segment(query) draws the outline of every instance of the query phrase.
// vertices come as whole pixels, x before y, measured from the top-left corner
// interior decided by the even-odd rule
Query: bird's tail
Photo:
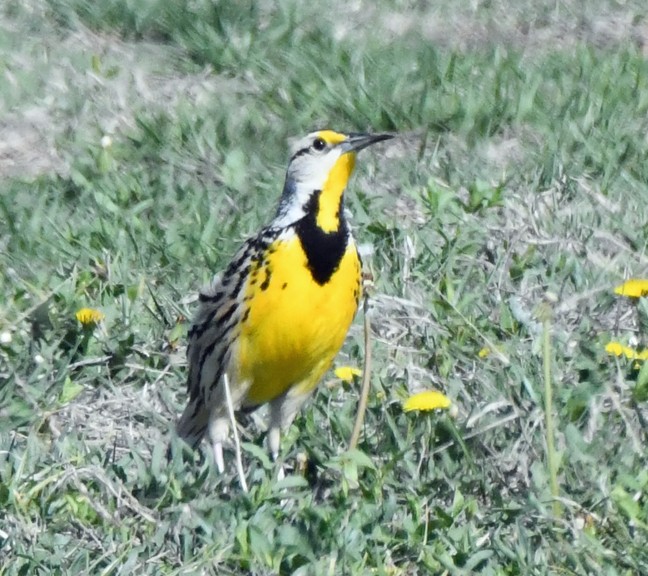
[[[178,422],[176,426],[176,431],[179,437],[195,450],[207,432],[209,419],[209,411],[205,406],[205,401],[201,398],[195,398],[189,402]]]

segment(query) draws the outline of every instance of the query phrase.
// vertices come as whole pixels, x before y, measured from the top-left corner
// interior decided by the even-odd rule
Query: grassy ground
[[[648,572],[647,374],[632,362],[605,354],[605,343],[616,340],[642,348],[648,315],[645,301],[616,297],[611,289],[625,278],[648,274],[647,240],[648,25],[642,1],[544,2],[434,2],[338,2],[335,10],[293,1],[217,3],[152,0],[4,0],[0,16],[0,574],[646,574]],[[240,493],[233,467],[220,478],[208,459],[191,465],[164,458],[170,429],[185,400],[184,336],[195,290],[226,262],[239,242],[266,221],[279,195],[290,137],[323,125],[345,130],[388,130],[402,134],[398,141],[363,153],[348,198],[358,239],[372,246],[374,347],[373,385],[360,453],[345,453],[359,391],[329,377],[283,441],[287,463],[306,453],[311,463],[305,478],[297,472],[278,484],[261,448],[263,436],[251,425],[243,451],[252,493]],[[561,510],[553,509],[546,457],[542,317],[548,316]],[[403,413],[400,403],[409,393],[428,388],[443,389],[457,407],[459,415]],[[358,320],[337,364],[362,364],[362,332]],[[101,310],[106,319],[95,331],[81,330],[74,313],[85,305]]]

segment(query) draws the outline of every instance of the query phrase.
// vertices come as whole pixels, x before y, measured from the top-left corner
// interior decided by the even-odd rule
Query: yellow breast
[[[324,284],[318,284],[313,278],[299,238],[295,234],[287,238],[276,240],[269,248],[265,259],[256,263],[251,271],[246,290],[246,300],[249,307],[243,318],[238,349],[238,378],[251,384],[244,406],[254,406],[270,401],[294,386],[304,387],[303,393],[310,391],[328,368],[341,347],[356,312],[361,290],[360,260],[354,243],[350,240],[336,270]]]

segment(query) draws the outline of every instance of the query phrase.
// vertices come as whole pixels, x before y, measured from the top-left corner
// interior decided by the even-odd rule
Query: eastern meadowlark
[[[276,215],[269,225],[243,244],[227,267],[199,295],[200,305],[190,330],[187,355],[189,367],[187,384],[190,400],[177,425],[178,435],[194,448],[208,432],[219,472],[224,470],[222,444],[228,434],[228,411],[223,381],[228,380],[234,410],[248,410],[269,402],[268,445],[274,460],[279,454],[281,429],[290,425],[299,409],[315,388],[341,347],[355,315],[361,295],[361,261],[344,213],[344,191],[354,168],[356,153],[369,145],[391,138],[389,134],[340,133],[330,130],[320,130],[307,135],[295,144]]]

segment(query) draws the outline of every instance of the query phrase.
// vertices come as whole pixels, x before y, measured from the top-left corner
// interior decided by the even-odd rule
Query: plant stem
[[[561,517],[561,508],[558,500],[559,494],[559,486],[557,476],[557,465],[554,441],[554,428],[552,394],[551,353],[551,340],[550,336],[551,328],[551,316],[549,305],[546,305],[543,321],[543,360],[545,403],[544,401],[545,419],[547,460],[549,472],[551,494],[553,499],[553,512],[556,517]]]
[[[371,326],[370,319],[368,315],[368,293],[365,291],[363,308],[364,316],[364,341],[365,351],[361,392],[356,418],[353,430],[349,443],[349,450],[355,449],[358,443],[365,415],[370,387],[371,367]]]

